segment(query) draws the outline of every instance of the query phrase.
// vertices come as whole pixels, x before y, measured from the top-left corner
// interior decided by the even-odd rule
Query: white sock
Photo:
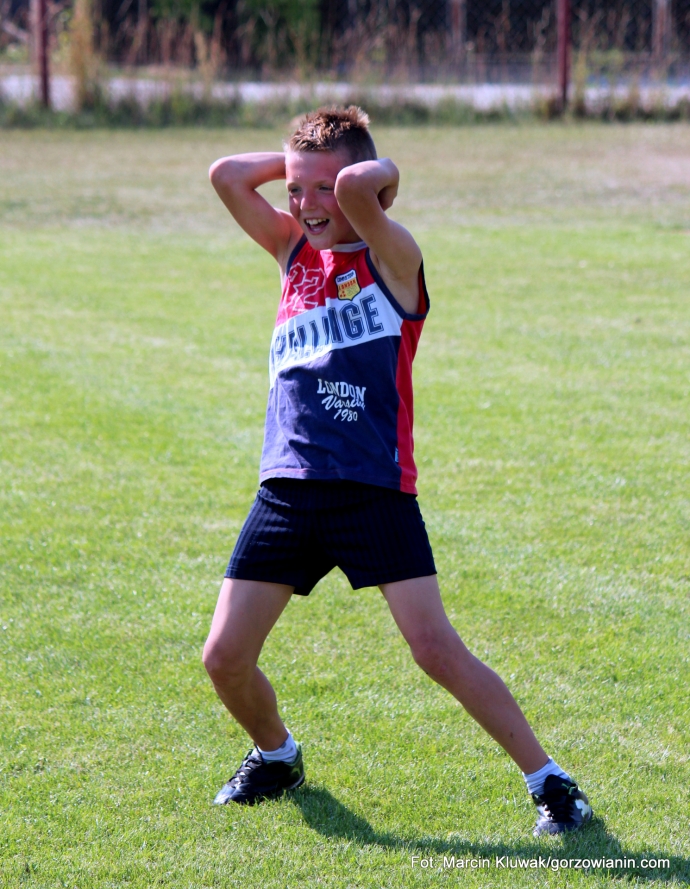
[[[529,793],[540,795],[543,793],[545,778],[551,774],[571,780],[570,776],[555,763],[550,757],[548,761],[540,770],[530,774],[523,774],[524,779]]]
[[[276,749],[271,751],[266,751],[257,746],[262,758],[265,762],[270,762],[281,761],[291,763],[296,759],[298,752],[296,744],[292,735],[288,729],[288,736],[284,743]]]

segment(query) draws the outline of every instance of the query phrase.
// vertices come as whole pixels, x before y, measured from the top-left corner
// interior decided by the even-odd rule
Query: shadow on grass
[[[514,843],[490,843],[454,838],[446,840],[427,836],[401,836],[391,833],[377,831],[367,820],[353,812],[340,802],[326,789],[311,785],[289,794],[289,799],[300,808],[305,821],[310,828],[327,838],[346,840],[364,846],[370,845],[400,851],[408,855],[417,854],[424,857],[442,856],[460,858],[488,858],[492,867],[497,867],[496,858],[527,859],[616,860],[629,862],[623,866],[609,867],[598,865],[588,870],[592,875],[604,872],[614,875],[661,881],[679,880],[685,882],[690,881],[690,860],[662,852],[652,852],[623,848],[617,838],[607,831],[603,819],[595,817],[587,827],[576,833],[562,835],[558,840],[547,838]],[[670,866],[642,869],[641,860],[668,860]],[[633,859],[636,866],[629,864]]]

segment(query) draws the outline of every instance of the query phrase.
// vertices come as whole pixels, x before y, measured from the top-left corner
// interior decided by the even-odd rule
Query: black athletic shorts
[[[294,586],[297,594],[307,596],[319,580],[337,566],[344,572],[354,589],[435,574],[436,570],[424,522],[415,496],[387,488],[354,482],[283,479],[272,479],[263,483],[239,536],[226,572],[225,577],[279,583]]]

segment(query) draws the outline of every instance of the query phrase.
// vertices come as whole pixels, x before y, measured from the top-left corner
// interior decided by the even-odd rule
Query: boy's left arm
[[[418,312],[419,296],[419,271],[422,260],[421,250],[410,233],[401,225],[388,218],[385,211],[391,206],[397,193],[399,178],[398,169],[389,158],[361,162],[343,168],[338,175],[335,186],[335,195],[341,209],[357,233],[370,247],[373,259],[385,282],[404,310],[410,313]]]

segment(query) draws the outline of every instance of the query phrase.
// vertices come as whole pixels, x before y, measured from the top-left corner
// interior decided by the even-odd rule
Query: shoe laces
[[[233,776],[228,783],[238,786],[247,778],[250,773],[265,763],[260,754],[254,747],[244,758],[241,764]]]
[[[564,782],[560,787],[549,791],[548,794],[544,794],[539,801],[545,812],[554,821],[560,823],[567,821],[572,817],[572,808],[574,801],[574,796],[578,789],[576,784],[568,785]]]

